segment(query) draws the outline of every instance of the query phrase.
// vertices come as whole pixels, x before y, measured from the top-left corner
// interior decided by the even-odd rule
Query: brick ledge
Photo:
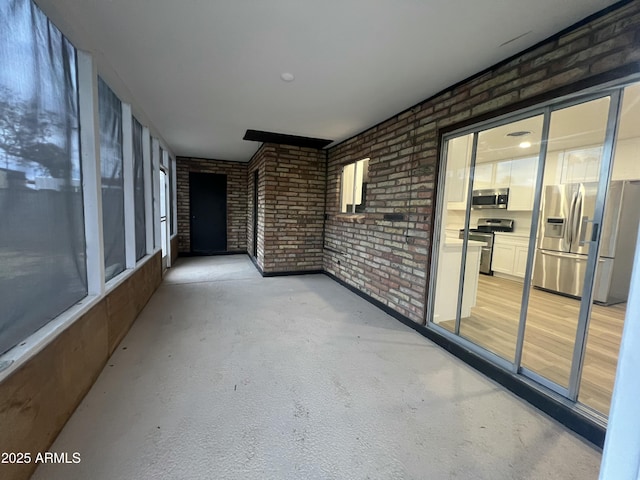
[[[366,218],[365,214],[339,214],[335,216],[336,219],[341,221],[353,223],[364,224],[365,222],[365,218]]]

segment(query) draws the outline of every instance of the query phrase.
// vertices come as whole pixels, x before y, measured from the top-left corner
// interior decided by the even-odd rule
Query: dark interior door
[[[255,169],[254,176],[254,184],[253,207],[253,254],[254,258],[257,258],[258,236],[258,199],[259,171]]]
[[[191,252],[204,255],[227,251],[227,175],[191,172],[189,176],[190,196],[190,232]]]

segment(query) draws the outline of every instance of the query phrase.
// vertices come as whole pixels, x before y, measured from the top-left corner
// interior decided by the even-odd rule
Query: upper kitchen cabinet
[[[594,147],[592,148],[586,148],[578,150],[569,150],[564,152],[563,165],[560,183],[564,184],[588,182],[594,182],[598,180],[602,153],[602,147]]]
[[[470,165],[473,135],[472,134],[451,139],[447,143],[446,182],[446,198],[448,210],[462,210],[466,209]]]
[[[574,149],[549,152],[546,159],[544,181],[545,185],[592,182],[597,180],[600,166],[602,151],[602,147],[588,147],[578,150]],[[611,180],[640,180],[640,138],[619,139],[615,146],[613,167]]]
[[[614,161],[612,173],[612,180],[640,180],[640,84],[635,84],[624,88],[623,100],[621,108],[621,120],[619,126],[617,140],[614,152]]]
[[[473,190],[485,189],[489,189],[494,187],[494,163],[477,163],[474,170]]]
[[[614,161],[612,175],[612,180],[640,180],[640,138],[630,138],[617,141],[616,148],[615,147]],[[640,126],[639,131],[640,134]]]
[[[529,211],[533,209],[534,198],[538,159],[537,157],[528,157],[530,158],[515,159],[510,162],[510,173],[508,210],[515,211]]]
[[[521,211],[528,211],[532,210],[538,156],[540,144],[543,120],[542,114],[501,125],[479,132],[479,136],[473,187],[475,189],[482,189],[486,188],[495,189],[509,188],[508,210]]]
[[[508,210],[519,211],[533,210],[533,203],[537,161],[537,157],[530,157],[521,159],[505,160],[477,164],[474,173],[473,190],[488,189],[509,188],[509,197]]]
[[[582,104],[577,108],[567,108],[557,113],[558,119],[555,125],[558,136],[549,140],[549,149],[557,158],[556,169],[560,174],[549,174],[549,167],[545,167],[545,185],[566,184],[598,181],[603,151],[603,142],[606,124],[596,121],[607,113],[608,102],[604,100],[597,102],[589,102]],[[611,180],[640,180],[640,84],[625,87],[621,115],[614,152]],[[568,129],[571,127],[580,134],[569,134]],[[548,155],[547,164],[551,160]]]
[[[513,161],[499,161],[495,163],[494,169],[494,173],[493,188],[509,188],[511,185],[512,167]]]
[[[501,188],[507,188],[510,186],[511,164],[511,160],[504,160],[500,161],[483,163],[477,163],[474,171],[473,190]]]

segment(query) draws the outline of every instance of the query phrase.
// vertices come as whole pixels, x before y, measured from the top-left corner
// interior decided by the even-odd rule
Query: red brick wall
[[[550,41],[470,80],[454,87],[330,149],[329,154],[327,209],[324,268],[342,280],[417,322],[424,322],[434,195],[437,175],[439,141],[443,128],[465,121],[472,122],[496,113],[500,109],[517,110],[525,105],[625,76],[640,71],[640,1],[634,1],[571,32]],[[339,214],[340,171],[342,164],[370,157],[370,179],[366,212],[356,217]],[[400,213],[406,215],[406,220],[389,222],[383,219],[384,213]]]
[[[178,248],[180,253],[190,253],[190,222],[189,189],[189,172],[197,172],[227,175],[227,251],[245,252],[247,248],[247,236],[246,232],[247,224],[247,163],[194,158],[177,157],[176,163],[177,181]]]

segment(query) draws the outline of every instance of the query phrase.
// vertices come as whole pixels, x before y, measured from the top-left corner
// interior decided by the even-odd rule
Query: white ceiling
[[[242,140],[246,128],[341,141],[444,89],[532,45],[595,12],[616,2],[607,0],[333,0],[35,0],[77,47],[94,52],[101,75],[124,100],[133,103],[135,114],[150,123],[176,155],[247,161],[259,145]],[[279,76],[284,72],[294,73],[295,81],[286,84]]]

